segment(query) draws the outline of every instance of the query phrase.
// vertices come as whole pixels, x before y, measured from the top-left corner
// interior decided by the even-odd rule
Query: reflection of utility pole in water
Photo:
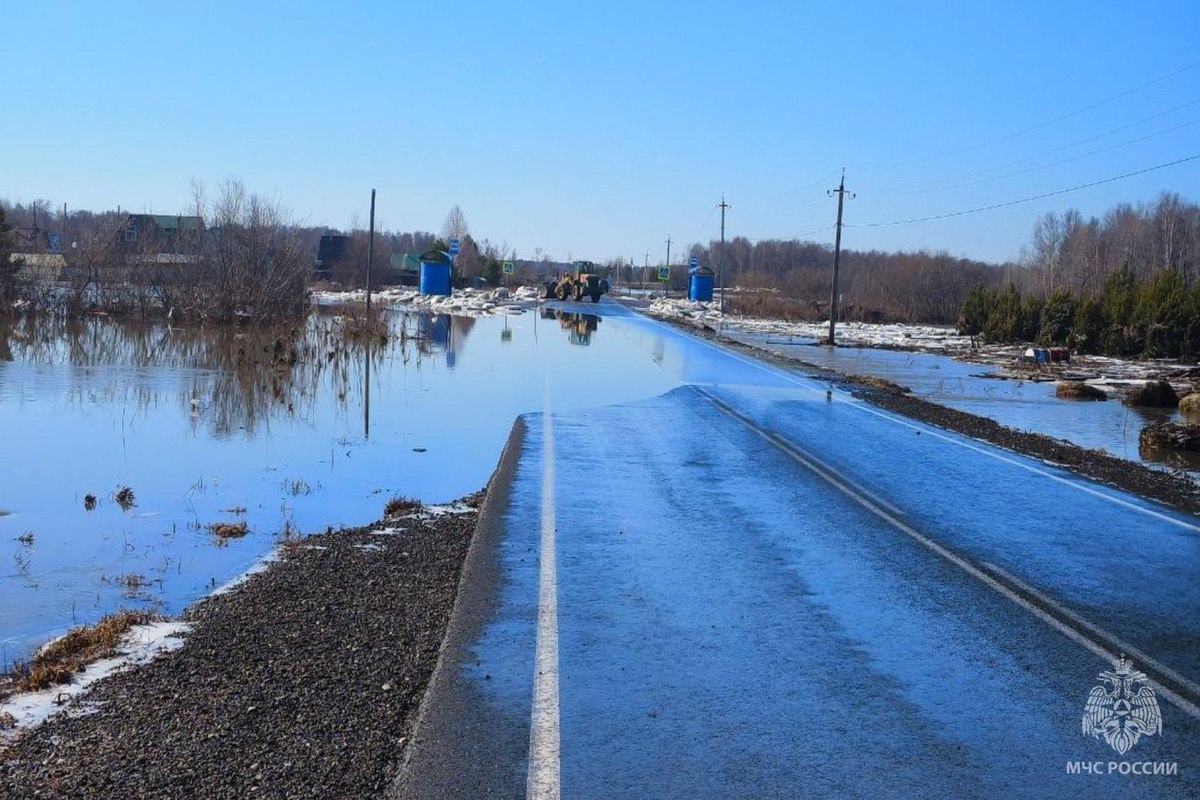
[[[365,349],[364,388],[364,440],[369,440],[370,422],[370,391],[371,369],[371,340],[368,335],[366,342]]]

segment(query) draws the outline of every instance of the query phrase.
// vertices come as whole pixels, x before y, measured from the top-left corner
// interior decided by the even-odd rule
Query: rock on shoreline
[[[289,548],[282,559],[228,593],[201,601],[184,615],[194,626],[183,647],[150,663],[103,680],[78,704],[0,750],[0,796],[7,798],[351,798],[379,796],[390,783],[437,657],[478,513],[470,507],[458,513],[431,514],[423,511],[362,528],[317,534]]]

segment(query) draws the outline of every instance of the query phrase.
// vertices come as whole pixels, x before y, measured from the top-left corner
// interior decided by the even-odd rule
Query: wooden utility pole
[[[720,252],[718,260],[718,276],[720,284],[720,305],[721,313],[725,314],[725,278],[724,274],[725,264],[725,210],[732,207],[725,202],[724,194],[722,196],[721,202],[718,206],[721,210],[720,247]]]
[[[838,189],[828,191],[829,196],[838,195],[838,202],[835,241],[835,254],[833,272],[829,330],[829,343],[832,347],[835,343],[835,327],[839,312],[838,280],[839,276],[841,234],[842,230],[843,206],[844,196],[849,193],[844,189],[844,179],[845,171],[843,167],[841,181]],[[850,193],[851,198],[855,197],[854,193]]]
[[[666,241],[666,266],[669,272],[670,266],[670,249],[672,241],[670,233]],[[669,296],[669,282],[664,280],[664,296]]]
[[[368,253],[367,273],[366,280],[366,301],[367,321],[368,327],[370,323],[373,257],[375,210],[376,189],[371,189],[371,196],[369,230]]]

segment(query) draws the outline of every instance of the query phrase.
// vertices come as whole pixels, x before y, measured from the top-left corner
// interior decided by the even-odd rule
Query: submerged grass
[[[221,522],[213,523],[208,526],[208,530],[221,539],[241,538],[249,533],[248,524],[244,521],[236,522]]]
[[[132,627],[166,619],[160,615],[149,612],[124,609],[106,616],[93,625],[76,628],[39,650],[30,661],[16,663],[6,675],[0,676],[0,701],[18,692],[34,691],[69,682],[73,676],[95,661],[115,655],[122,639]]]

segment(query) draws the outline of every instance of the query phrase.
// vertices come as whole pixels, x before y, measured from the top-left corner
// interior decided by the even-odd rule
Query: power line
[[[1059,153],[1138,126],[1200,103],[1200,98],[1195,98],[1189,101],[1133,122],[1033,155],[1017,159],[962,175],[958,183],[910,187],[886,193],[876,193],[875,196],[888,196],[917,194],[971,185],[993,179],[983,176]],[[1184,123],[1184,125],[1147,135],[1141,139],[1128,140],[1125,144],[1134,143],[1153,136],[1171,132],[1192,123]],[[1031,169],[1009,174],[1005,177],[1042,168],[1032,166]],[[1083,155],[1090,155],[1105,151],[1105,149],[1091,151]],[[1053,166],[1064,162],[1060,161],[1042,166]],[[973,178],[981,178],[972,182]]]
[[[844,226],[857,228],[880,227],[918,223],[962,216],[1017,205],[1117,181],[1200,159],[1200,153],[1191,156],[1139,170],[1071,187],[1020,199],[971,209],[912,219],[870,223],[848,224]]]
[[[1008,162],[990,168],[965,175],[964,179],[976,177],[980,175],[1018,165],[1101,139],[1105,137],[1146,123],[1191,106],[1200,103],[1200,98],[1195,98],[1189,101],[1141,119],[1065,145],[1045,151],[1039,154]]]
[[[946,185],[941,189],[949,189],[960,188],[1022,175],[1068,163],[1135,144],[1200,123],[1200,119],[1186,122],[1164,130],[1158,131],[1103,147],[1050,162],[1010,172],[993,175],[959,183]]]
[[[997,138],[966,147],[938,154],[895,163],[891,167],[905,166],[934,160],[973,151],[995,144],[1010,140],[1104,106],[1180,74],[1200,66],[1200,61],[1195,61],[1171,72],[1109,97],[1050,119],[1018,130]]]

